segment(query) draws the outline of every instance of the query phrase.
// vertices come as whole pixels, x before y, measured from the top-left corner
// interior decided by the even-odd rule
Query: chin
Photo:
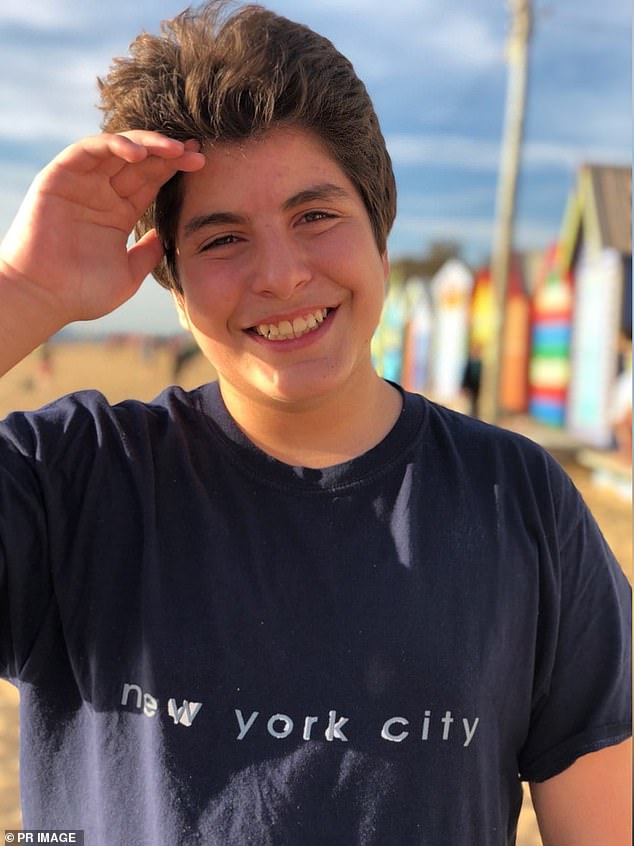
[[[259,393],[272,403],[286,406],[293,405],[302,406],[311,405],[318,402],[332,392],[329,389],[324,387],[318,388],[314,386],[309,386],[304,383],[303,385],[294,385],[282,384],[272,385],[259,389]]]
[[[264,379],[254,385],[259,393],[264,395],[271,401],[286,404],[310,405],[335,394],[344,387],[346,380],[344,374],[334,372],[331,368],[329,372],[316,373],[298,372],[290,374],[282,373],[275,374],[274,378]]]

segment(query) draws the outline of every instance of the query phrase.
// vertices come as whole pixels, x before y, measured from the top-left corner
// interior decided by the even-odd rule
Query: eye
[[[316,222],[324,220],[331,219],[335,217],[335,215],[324,211],[318,210],[310,210],[312,211],[305,212],[302,216],[302,220],[307,223]]]
[[[219,236],[203,244],[200,250],[202,252],[213,249],[230,245],[238,242],[239,238],[232,234]]]

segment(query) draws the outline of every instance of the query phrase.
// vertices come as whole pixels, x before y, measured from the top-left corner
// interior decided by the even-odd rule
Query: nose
[[[255,252],[252,273],[252,290],[260,295],[274,297],[281,300],[290,299],[297,290],[308,282],[312,274],[306,257],[303,250],[289,232],[274,232],[269,230],[259,241],[258,248]]]

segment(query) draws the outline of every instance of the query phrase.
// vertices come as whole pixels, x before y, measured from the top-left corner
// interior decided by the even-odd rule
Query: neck
[[[246,398],[220,377],[219,381],[223,400],[234,420],[248,438],[262,450],[273,457],[288,464],[313,468],[322,468],[342,463],[362,454],[378,444],[392,428],[400,413],[402,405],[401,396],[395,388],[372,372],[371,378],[358,385],[347,385],[335,395],[299,403],[294,403],[250,397]]]

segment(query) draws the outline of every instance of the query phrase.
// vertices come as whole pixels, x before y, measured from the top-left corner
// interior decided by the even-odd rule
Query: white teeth
[[[296,336],[302,334],[306,331],[307,327],[307,322],[302,317],[298,317],[293,320],[292,325],[293,331]]]
[[[296,338],[315,330],[323,321],[328,313],[328,309],[324,308],[307,314],[303,317],[295,317],[292,322],[287,320],[280,321],[278,324],[260,324],[255,327],[255,331],[260,335],[272,341],[281,341]]]

